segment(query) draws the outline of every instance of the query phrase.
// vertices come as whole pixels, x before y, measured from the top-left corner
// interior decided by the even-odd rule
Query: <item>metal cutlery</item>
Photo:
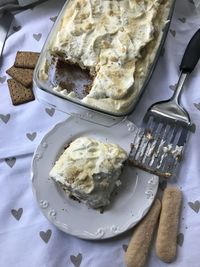
[[[129,157],[129,161],[134,165],[151,173],[167,178],[171,177],[175,172],[182,157],[183,151],[188,135],[188,133],[191,129],[191,121],[188,112],[179,104],[180,98],[184,83],[187,77],[194,69],[200,57],[200,28],[192,37],[185,51],[180,67],[181,73],[173,95],[171,99],[153,104],[148,110],[144,117],[142,126],[135,135],[131,150]]]
[[[6,40],[7,36],[9,30],[14,17],[9,11],[3,11],[5,12],[1,15],[0,20],[0,59],[1,59],[3,52],[4,45]]]

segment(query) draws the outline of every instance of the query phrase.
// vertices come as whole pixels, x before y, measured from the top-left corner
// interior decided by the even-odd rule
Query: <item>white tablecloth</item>
[[[33,152],[46,132],[58,122],[65,119],[67,115],[43,105],[36,100],[32,102],[18,106],[12,106],[6,81],[7,77],[5,71],[13,64],[16,52],[22,50],[40,51],[57,15],[65,0],[55,1],[51,0],[35,7],[34,9],[24,11],[16,15],[3,53],[3,65],[0,71],[0,186],[1,190],[0,199],[0,266],[5,267],[15,266],[20,267],[62,267],[66,266],[97,267],[124,267],[124,251],[132,234],[132,230],[118,237],[104,241],[94,242],[79,239],[64,233],[60,231],[46,220],[43,216],[32,194],[30,175],[30,169]],[[178,253],[176,261],[170,265],[174,267],[200,267],[200,256],[199,252],[200,242],[200,163],[200,156],[199,152],[200,142],[200,65],[199,63],[187,82],[181,101],[190,114],[192,120],[196,126],[196,131],[190,138],[180,172],[171,183],[176,184],[183,192],[184,198],[178,242]],[[179,73],[179,64],[188,41],[200,25],[200,17],[191,0],[177,0],[175,11],[166,42],[164,55],[160,58],[151,80],[142,98],[132,116],[135,123],[139,125],[146,110],[150,105],[158,100],[165,99],[171,96],[173,87],[177,81]],[[153,245],[146,267],[161,267],[168,266],[156,257]]]

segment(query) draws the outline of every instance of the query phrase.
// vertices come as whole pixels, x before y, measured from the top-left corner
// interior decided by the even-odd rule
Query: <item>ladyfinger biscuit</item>
[[[160,213],[161,207],[161,202],[157,199],[156,199],[147,215],[144,218],[136,227],[134,231],[133,236],[129,243],[128,248],[125,255],[125,262],[127,267],[144,267],[145,263],[147,259],[148,253],[153,235],[154,230]]]
[[[172,262],[175,258],[176,257],[177,243],[177,235],[179,223],[180,209],[181,211],[182,194],[181,192],[178,188],[174,187],[167,187],[164,191],[162,202],[162,208],[161,212],[156,241],[156,253],[159,258],[163,261],[168,263]]]

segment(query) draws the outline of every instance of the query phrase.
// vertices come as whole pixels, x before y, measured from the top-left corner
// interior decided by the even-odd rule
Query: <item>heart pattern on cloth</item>
[[[11,213],[15,219],[19,221],[21,217],[23,212],[23,208],[19,208],[18,210],[13,209],[12,208]]]
[[[128,245],[124,244],[123,243],[122,247],[125,253],[127,251],[128,247]]]
[[[183,23],[184,23],[186,22],[186,18],[184,16],[183,18],[179,18],[177,19]]]
[[[177,85],[177,83],[173,85],[170,85],[169,88],[174,91]]]
[[[35,132],[31,133],[27,133],[26,135],[29,140],[32,141],[36,138],[37,133]]]
[[[1,114],[0,113],[0,118],[5,124],[9,121],[10,117],[10,114],[5,114],[7,115]]]
[[[20,25],[16,26],[13,26],[13,31],[17,32],[18,31],[23,27]]]
[[[71,255],[70,258],[71,262],[73,263],[75,267],[79,267],[82,261],[82,254],[79,253],[77,256]]]
[[[5,161],[7,165],[11,168],[15,165],[16,161],[16,158],[14,157],[9,157],[11,158],[6,158]]]
[[[37,41],[41,41],[40,40],[42,36],[42,34],[40,33],[36,34],[33,34],[33,38]]]
[[[44,231],[40,231],[39,236],[40,234],[41,239],[46,243],[48,243],[52,234],[52,232],[49,228],[46,232]]]
[[[159,187],[163,192],[167,186],[167,181],[164,180],[164,181],[159,182]]]
[[[199,211],[200,207],[200,203],[198,200],[194,202],[188,202],[188,204],[192,210],[196,212],[197,214]]]
[[[54,16],[56,17],[52,17],[49,19],[53,22],[55,22],[58,16]]]
[[[165,53],[165,47],[163,47],[160,53],[160,56],[163,57]]]
[[[180,246],[182,246],[184,241],[184,234],[183,233],[179,233],[177,236],[177,244]]]
[[[45,108],[46,113],[51,117],[54,115],[55,111],[55,109],[53,108]]]
[[[176,35],[176,31],[171,29],[170,28],[170,32],[174,38]]]
[[[194,105],[200,112],[200,103],[194,103]]]
[[[3,84],[6,80],[6,76],[0,76],[0,83]]]
[[[196,131],[196,126],[193,122],[190,128],[190,131],[193,133],[197,132]]]

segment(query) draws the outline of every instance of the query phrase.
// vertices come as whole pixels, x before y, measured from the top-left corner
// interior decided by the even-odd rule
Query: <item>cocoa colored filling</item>
[[[54,86],[58,86],[63,90],[67,90],[67,93],[74,92],[77,98],[82,99],[88,95],[91,89],[94,77],[92,77],[87,69],[83,69],[77,64],[76,64],[66,61],[62,58],[58,56],[53,56],[51,60],[51,62],[49,72],[50,81]]]

